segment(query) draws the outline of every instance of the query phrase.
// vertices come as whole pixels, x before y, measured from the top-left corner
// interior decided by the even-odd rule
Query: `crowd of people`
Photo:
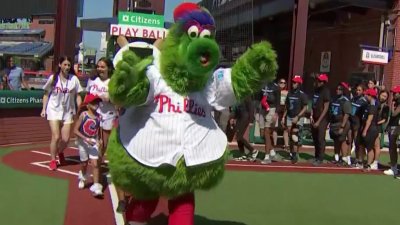
[[[383,171],[388,175],[397,175],[397,143],[400,132],[400,86],[395,86],[389,92],[383,87],[378,87],[375,79],[352,87],[347,82],[341,82],[337,84],[333,97],[327,85],[330,77],[326,74],[318,74],[315,78],[313,95],[309,96],[300,89],[304,79],[300,76],[294,76],[291,81],[292,85],[288,90],[285,79],[278,79],[266,85],[262,90],[260,96],[255,96],[257,104],[255,106],[250,98],[231,108],[231,115],[227,127],[227,136],[231,141],[235,133],[241,156],[234,159],[240,161],[257,161],[260,152],[254,148],[243,135],[251,122],[256,122],[264,142],[265,157],[261,160],[261,164],[269,164],[283,159],[276,153],[277,145],[277,131],[282,131],[284,142],[283,148],[289,152],[291,163],[297,163],[299,159],[299,150],[301,146],[301,138],[305,120],[309,121],[313,141],[315,148],[314,158],[311,163],[315,166],[321,165],[325,159],[326,139],[327,130],[333,142],[334,156],[331,162],[340,166],[351,166],[369,171],[378,169],[380,154],[385,134],[389,136],[390,169]],[[250,153],[245,155],[245,147]],[[259,118],[253,118],[253,115],[259,115]],[[350,155],[355,152],[354,158]]]
[[[263,88],[259,97],[259,103],[255,108],[251,97],[232,107],[232,113],[228,125],[236,135],[239,150],[244,153],[246,148],[251,152],[234,159],[242,161],[256,161],[259,157],[260,152],[252,146],[244,135],[251,121],[256,120],[259,125],[259,131],[265,142],[265,157],[261,160],[261,164],[269,164],[283,159],[277,153],[277,134],[279,130],[283,130],[284,143],[283,148],[289,152],[291,163],[298,163],[301,144],[301,132],[306,118],[310,121],[312,137],[314,142],[315,152],[312,164],[317,167],[325,160],[326,132],[329,126],[329,134],[334,143],[334,158],[332,163],[345,166],[352,166],[369,170],[378,168],[379,157],[381,148],[381,140],[386,133],[389,137],[389,144],[391,168],[384,172],[389,175],[397,175],[397,140],[400,134],[400,86],[393,87],[390,92],[376,88],[376,81],[371,81],[365,86],[359,83],[353,91],[346,82],[340,82],[336,88],[336,95],[332,97],[327,85],[329,79],[326,74],[319,74],[315,79],[315,89],[311,98],[301,90],[303,81],[302,76],[294,76],[291,81],[292,85],[288,90],[285,78],[270,83]],[[47,118],[51,131],[50,151],[51,157],[48,169],[53,170],[66,163],[64,152],[70,141],[71,132],[77,137],[76,143],[78,147],[81,164],[77,185],[79,189],[83,189],[89,184],[88,167],[90,165],[93,176],[93,184],[88,188],[94,197],[101,197],[103,193],[101,166],[104,160],[109,138],[112,128],[116,125],[120,109],[109,101],[108,84],[113,73],[113,64],[108,58],[101,58],[97,63],[96,73],[88,80],[86,90],[81,85],[74,71],[71,67],[73,61],[68,57],[61,57],[58,66],[58,71],[49,77],[44,87],[43,105],[41,116]],[[117,211],[123,212],[126,206],[127,194],[117,188],[120,201]],[[15,87],[22,84],[27,87],[22,78],[17,84],[10,82]],[[351,157],[351,148],[355,148],[355,158]],[[9,74],[19,73],[14,67]],[[83,92],[87,93],[83,100],[79,94]],[[228,139],[232,139],[232,135],[227,132]],[[311,100],[311,109],[308,108]],[[259,115],[258,119],[253,117]]]

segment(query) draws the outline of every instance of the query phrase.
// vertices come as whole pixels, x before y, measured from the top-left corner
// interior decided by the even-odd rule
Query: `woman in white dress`
[[[115,118],[116,120],[117,114],[116,107],[110,102],[108,90],[108,84],[114,69],[112,61],[104,57],[99,59],[97,63],[97,72],[98,76],[92,81],[87,85],[91,85],[87,89],[89,93],[99,96],[102,100],[99,105],[99,107],[97,111],[100,115],[101,120],[100,125],[100,137],[102,141],[103,145],[101,149],[101,156],[103,156],[107,147],[108,141],[113,125]]]
[[[71,70],[71,66],[73,62],[69,57],[64,56],[60,58],[58,71],[53,75],[50,76],[43,88],[45,92],[43,98],[43,106],[41,114],[42,117],[47,117],[50,126],[52,137],[51,136],[50,148],[51,160],[49,166],[49,170],[56,170],[58,165],[57,166],[56,155],[58,154],[60,166],[65,163],[63,151],[67,146],[70,139],[71,129],[76,112],[82,101],[81,96],[78,94],[83,91],[78,78],[75,74],[74,70]]]

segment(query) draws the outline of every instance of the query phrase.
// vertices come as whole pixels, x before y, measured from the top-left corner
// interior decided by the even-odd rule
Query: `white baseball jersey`
[[[104,96],[108,98],[109,98],[108,86],[110,79],[108,79],[104,81],[99,77],[98,76],[95,80],[90,83],[90,86],[88,90],[89,93],[100,96],[100,97]],[[111,118],[115,118],[117,114],[114,105],[110,102],[100,102],[99,107],[97,111],[100,115],[103,121]]]
[[[51,75],[43,87],[43,89],[49,92],[49,97],[46,109],[46,114],[51,116],[53,118],[59,120],[63,120],[65,114],[69,114],[76,115],[76,108],[75,101],[77,94],[83,91],[78,78],[74,75],[70,74],[65,81],[61,81],[60,76],[53,88],[52,83],[54,76],[55,75]]]
[[[86,90],[86,92],[89,92],[92,85],[93,85],[94,82],[95,81],[89,78],[87,81]]]
[[[193,166],[217,160],[222,157],[227,145],[227,139],[225,134],[218,126],[210,114],[213,109],[220,110],[227,108],[235,103],[235,98],[231,82],[231,69],[219,69],[212,75],[203,91],[191,93],[187,96],[182,96],[175,92],[170,88],[162,77],[157,67],[153,65],[147,69],[147,74],[150,84],[150,89],[146,102],[140,106],[128,108],[120,118],[118,134],[122,144],[129,154],[142,164],[152,167],[157,167],[163,164],[169,164],[175,166],[181,157],[184,157],[187,166]]]

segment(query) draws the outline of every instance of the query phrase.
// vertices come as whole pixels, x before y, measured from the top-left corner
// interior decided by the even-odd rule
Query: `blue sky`
[[[110,17],[112,16],[113,0],[84,0],[84,7],[83,18],[95,18]],[[84,31],[83,38],[84,43],[85,47],[98,48],[100,44],[100,33],[96,32]],[[173,21],[172,17],[173,9],[180,3],[184,2],[184,0],[165,0],[165,21]],[[186,0],[186,2],[199,2],[199,0]],[[80,19],[82,18],[78,18],[78,20]]]

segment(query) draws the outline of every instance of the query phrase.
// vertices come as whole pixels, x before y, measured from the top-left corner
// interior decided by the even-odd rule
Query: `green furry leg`
[[[224,165],[228,157],[227,153],[220,159],[211,163],[199,166],[191,167],[186,167],[183,158],[179,161],[176,167],[167,165],[156,168],[148,167],[141,164],[132,158],[126,151],[119,141],[116,129],[114,129],[111,134],[107,151],[107,156],[109,160],[109,167],[113,182],[118,187],[131,194],[137,199],[154,199],[160,196],[164,196],[169,198],[173,198],[181,195],[185,193],[189,193],[199,189],[206,190],[216,186],[222,178],[224,174]]]

